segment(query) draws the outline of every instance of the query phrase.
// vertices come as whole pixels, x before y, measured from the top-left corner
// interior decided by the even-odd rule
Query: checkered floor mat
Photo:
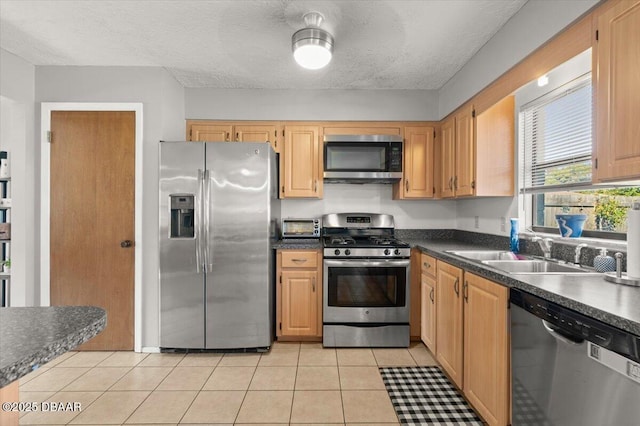
[[[379,368],[383,380],[399,419],[402,425],[483,425],[483,423],[449,380],[437,366],[427,366],[425,367],[385,367]]]

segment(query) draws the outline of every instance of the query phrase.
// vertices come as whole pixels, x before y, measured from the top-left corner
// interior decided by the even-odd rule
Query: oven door
[[[341,260],[325,259],[324,263],[323,288],[323,320],[324,324],[339,323],[408,323],[410,314],[409,305],[410,296],[409,291],[409,259],[389,260],[385,259],[375,260]]]

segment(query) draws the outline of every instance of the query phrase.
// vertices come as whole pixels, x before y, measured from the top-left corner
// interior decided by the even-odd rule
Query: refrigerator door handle
[[[205,169],[204,178],[205,185],[204,189],[205,193],[204,204],[205,202],[204,211],[206,212],[205,219],[204,245],[205,249],[204,251],[205,255],[205,271],[211,271],[213,267],[213,263],[211,259],[211,255],[212,247],[209,246],[212,244],[211,233],[211,184],[210,171]]]
[[[201,274],[202,258],[202,246],[201,248],[202,240],[202,210],[203,182],[204,174],[202,169],[198,169],[198,187],[196,197],[195,216],[195,238],[196,272]]]

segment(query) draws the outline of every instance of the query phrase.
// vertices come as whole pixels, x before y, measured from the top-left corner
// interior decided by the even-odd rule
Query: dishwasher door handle
[[[557,339],[561,341],[570,345],[574,345],[574,346],[582,344],[585,340],[580,336],[570,335],[562,329],[562,332],[553,327],[553,325],[549,323],[545,320],[541,320],[543,325],[547,332]]]

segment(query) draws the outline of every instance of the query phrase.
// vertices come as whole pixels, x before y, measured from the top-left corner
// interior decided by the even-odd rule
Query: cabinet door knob
[[[409,183],[408,178],[405,182],[406,191],[408,192],[409,190]]]
[[[133,246],[133,242],[130,240],[124,240],[120,242],[120,246],[123,248],[128,248]]]
[[[454,290],[457,296],[458,295],[459,297],[459,280],[457,277],[454,283]]]
[[[423,264],[427,270],[428,269],[432,266],[428,263],[426,262],[423,262]]]
[[[316,281],[315,277],[313,278],[312,279],[312,291],[315,292],[316,290]]]
[[[431,296],[429,296],[432,303],[434,303],[434,290],[435,289],[431,288],[430,295]]]

